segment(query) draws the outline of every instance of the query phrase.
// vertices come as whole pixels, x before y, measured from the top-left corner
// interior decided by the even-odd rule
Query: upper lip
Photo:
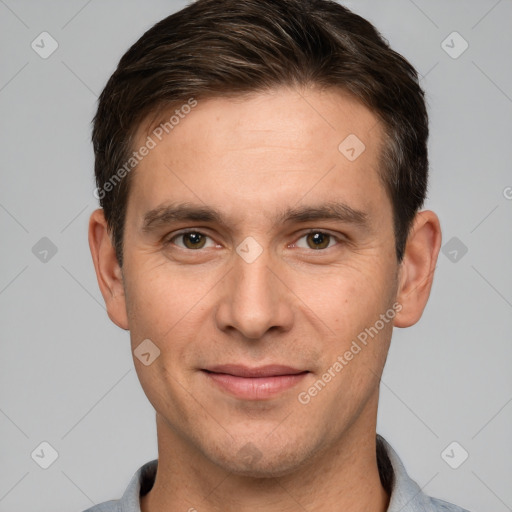
[[[231,364],[224,364],[205,368],[206,371],[217,373],[229,374],[234,376],[247,377],[247,378],[254,377],[267,377],[285,375],[293,375],[305,372],[305,370],[299,369],[284,365],[274,364],[257,367],[249,367],[241,365]]]

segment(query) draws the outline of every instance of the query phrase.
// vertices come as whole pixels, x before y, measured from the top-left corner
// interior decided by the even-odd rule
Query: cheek
[[[348,336],[356,334],[363,329],[377,320],[380,314],[386,311],[393,299],[394,286],[393,280],[388,277],[393,273],[379,266],[372,269],[358,265],[340,267],[328,273],[315,275],[313,279],[308,279],[301,275],[295,276],[293,288],[298,297],[303,299],[306,308],[311,310],[315,314],[333,331],[344,339]]]
[[[187,273],[185,269],[178,268],[170,269],[170,264],[159,260],[158,264],[150,264],[151,257],[140,263],[139,270],[130,274],[130,278],[126,284],[127,306],[132,344],[133,349],[144,340],[149,338],[160,348],[162,360],[166,360],[166,367],[180,365],[187,367],[192,365],[190,360],[197,356],[197,350],[191,349],[201,343],[200,334],[209,323],[214,295],[215,276],[212,272],[192,275]]]
[[[177,319],[185,314],[188,303],[186,291],[182,290],[180,281],[164,274],[164,265],[153,267],[146,264],[141,264],[138,268],[131,264],[132,272],[126,272],[129,277],[125,283],[126,300],[132,338],[153,338],[158,339],[165,331],[170,329]],[[138,270],[133,271],[134,267]]]

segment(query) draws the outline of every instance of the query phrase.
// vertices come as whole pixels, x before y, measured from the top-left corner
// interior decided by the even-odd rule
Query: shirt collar
[[[430,505],[431,501],[429,497],[424,494],[418,484],[409,477],[403,464],[398,455],[387,441],[377,433],[377,451],[379,471],[382,483],[390,495],[390,501],[388,507],[387,512],[430,512],[432,509]],[[390,487],[387,487],[387,482],[390,482]]]

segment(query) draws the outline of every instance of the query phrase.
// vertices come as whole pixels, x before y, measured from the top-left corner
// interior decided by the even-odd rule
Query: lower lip
[[[226,374],[203,371],[203,373],[222,389],[239,398],[251,400],[259,400],[272,397],[295,386],[305,377],[308,372],[304,372],[299,374],[262,377],[243,377]]]

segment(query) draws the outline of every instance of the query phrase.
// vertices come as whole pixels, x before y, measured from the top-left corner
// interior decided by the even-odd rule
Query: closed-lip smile
[[[234,364],[224,364],[209,367],[203,369],[203,373],[222,390],[240,399],[253,400],[261,400],[270,398],[294,386],[300,382],[309,371],[279,364],[273,364],[257,367],[249,367],[244,365]]]

